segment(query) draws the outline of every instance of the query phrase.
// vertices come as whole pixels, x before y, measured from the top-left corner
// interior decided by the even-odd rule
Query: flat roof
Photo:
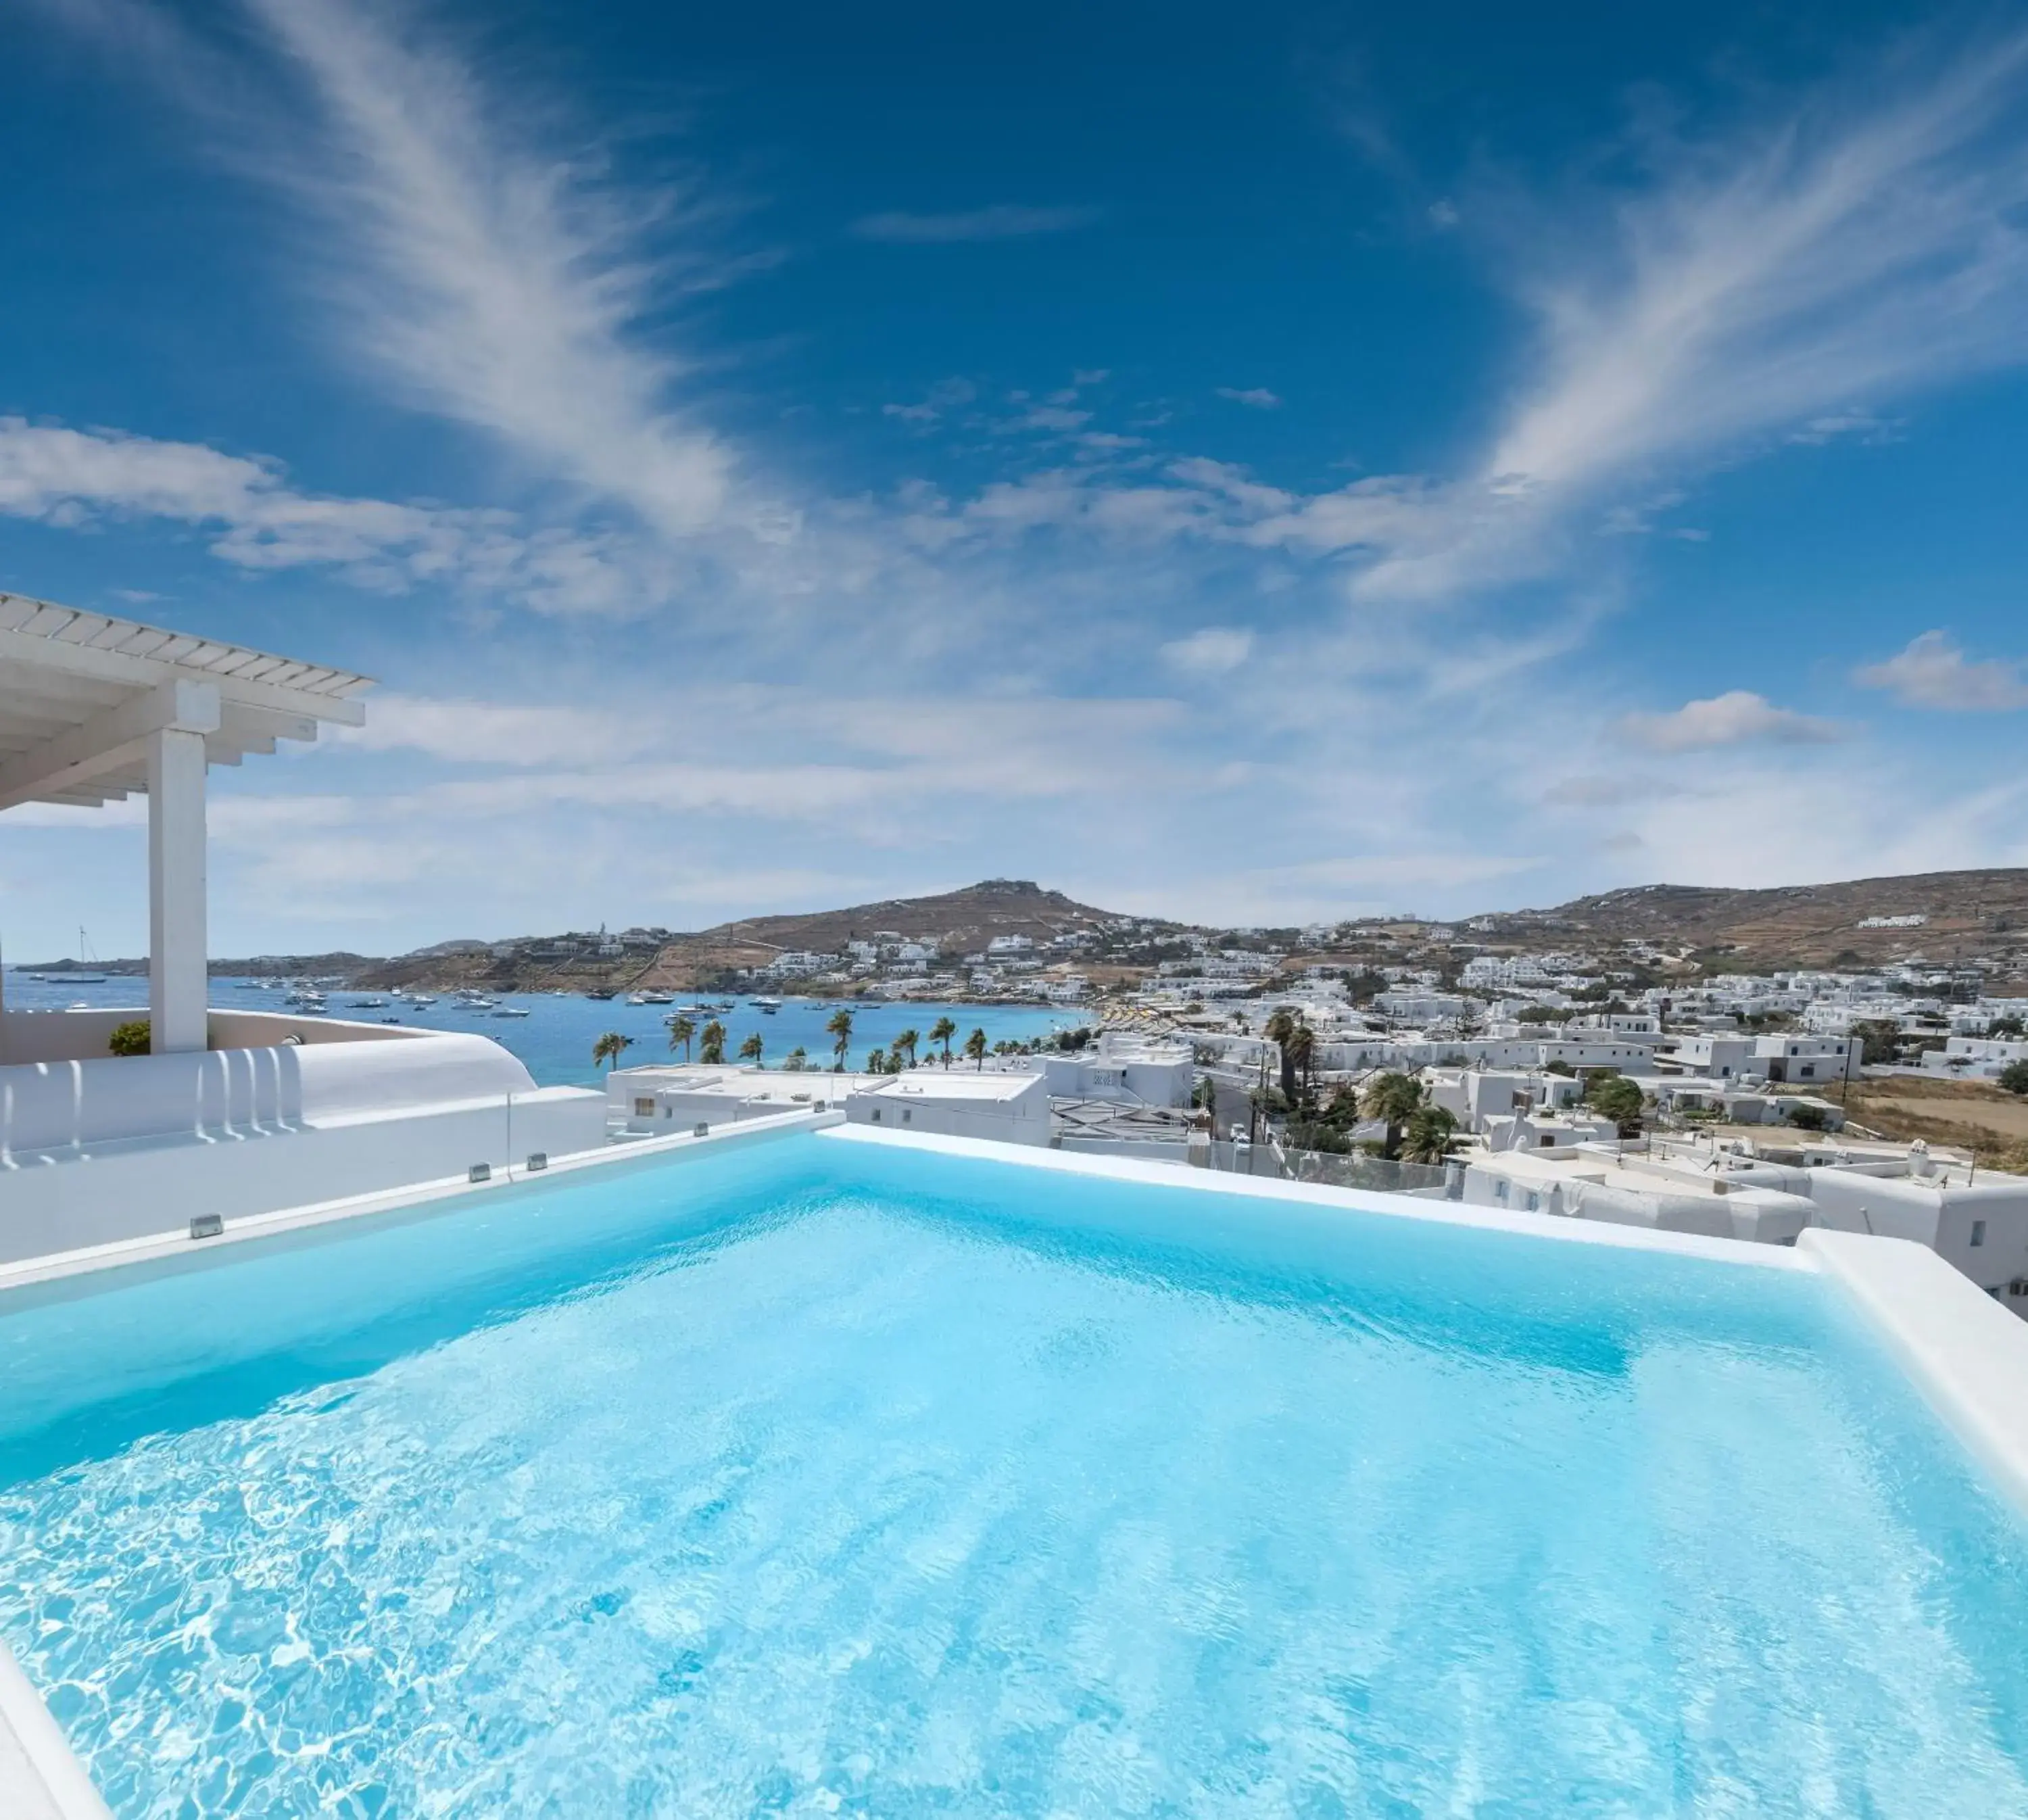
[[[29,801],[96,805],[146,788],[146,737],[168,727],[202,733],[209,764],[237,764],[248,753],[272,753],[277,740],[315,741],[321,723],[363,724],[363,694],[373,679],[340,669],[11,594],[0,593],[0,810]]]
[[[1014,1099],[1031,1091],[1044,1090],[1044,1077],[1039,1073],[965,1071],[940,1069],[920,1069],[878,1080],[860,1091],[945,1101],[957,1100],[995,1101]]]

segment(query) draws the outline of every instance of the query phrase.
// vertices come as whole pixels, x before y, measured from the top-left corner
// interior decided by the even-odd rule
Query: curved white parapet
[[[0,1158],[139,1138],[198,1134],[225,1137],[530,1093],[536,1086],[524,1064],[499,1045],[479,1035],[431,1032],[397,1041],[342,1041],[129,1057],[20,1064],[0,1067]]]
[[[533,1152],[562,1156],[605,1145],[605,1095],[587,1089],[538,1087],[524,1064],[498,1045],[475,1034],[429,1032],[371,1041],[372,1026],[301,1044],[0,1067],[0,1262],[43,1256],[345,1196],[373,1193],[521,1162]]]

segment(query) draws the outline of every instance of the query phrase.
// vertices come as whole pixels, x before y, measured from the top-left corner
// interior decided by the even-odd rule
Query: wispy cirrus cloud
[[[244,571],[272,572],[309,567],[332,567],[357,586],[387,591],[434,583],[546,612],[641,612],[658,603],[673,584],[675,572],[650,549],[607,533],[526,527],[512,512],[313,494],[293,487],[278,463],[222,453],[204,445],[0,419],[0,515],[72,527],[99,520],[159,519],[209,531],[211,553]]]
[[[1094,205],[1032,206],[1001,204],[968,210],[942,213],[882,212],[862,217],[851,224],[851,233],[861,239],[904,244],[943,244],[1010,239],[1071,231],[1091,226],[1101,220],[1103,211]]]
[[[1757,693],[1734,690],[1711,698],[1693,701],[1671,712],[1629,714],[1620,723],[1623,734],[1634,742],[1662,753],[1683,753],[1760,743],[1793,745],[1833,744],[1849,737],[1849,731],[1837,723],[1774,705]]]
[[[1214,395],[1230,401],[1258,409],[1276,409],[1282,405],[1283,401],[1279,394],[1264,387],[1239,388],[1223,386],[1214,388]]]
[[[1951,712],[2003,712],[2028,708],[2028,680],[2019,664],[1997,659],[1976,660],[1967,658],[1960,646],[1943,630],[1933,630],[1919,635],[1892,659],[1856,669],[1852,680],[1860,686],[1888,690],[1905,705]]]

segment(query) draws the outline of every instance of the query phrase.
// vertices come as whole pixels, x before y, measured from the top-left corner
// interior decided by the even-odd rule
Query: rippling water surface
[[[710,1162],[553,1186],[454,1214],[0,1315],[0,1627],[121,1815],[1415,1815],[2028,1814],[2028,1577],[2022,1533],[1817,1282],[1802,1275],[1345,1217],[1325,1231],[1271,1207],[801,1138]]]

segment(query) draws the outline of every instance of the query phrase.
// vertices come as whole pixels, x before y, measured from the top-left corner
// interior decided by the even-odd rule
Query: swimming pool
[[[0,1630],[120,1815],[1309,1814],[2028,1814],[2028,1529],[1982,1478],[1830,1282],[1802,1268],[1508,1234],[802,1134],[659,1167],[593,1171],[370,1227],[326,1228],[179,1269],[49,1286],[0,1303]]]

